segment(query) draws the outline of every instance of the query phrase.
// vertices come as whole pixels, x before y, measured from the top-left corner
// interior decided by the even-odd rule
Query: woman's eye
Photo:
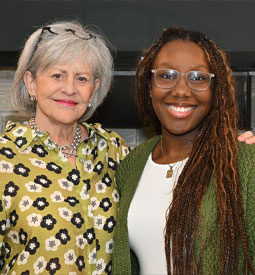
[[[88,82],[88,79],[85,77],[80,76],[76,78],[78,79],[77,80],[80,82],[84,83]]]
[[[61,76],[63,75],[59,74],[55,74],[54,73],[53,78],[57,79],[61,79]]]
[[[175,75],[171,74],[163,74],[163,73],[158,76],[158,77],[163,79],[170,80],[175,79]]]
[[[193,81],[198,81],[202,80],[202,77],[200,76],[192,76],[191,79]]]
[[[206,81],[208,80],[208,76],[204,74],[200,74],[202,73],[198,74],[195,74],[190,76],[190,80],[195,82]]]

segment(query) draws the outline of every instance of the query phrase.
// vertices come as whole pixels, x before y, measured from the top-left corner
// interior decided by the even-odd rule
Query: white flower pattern
[[[24,134],[27,130],[27,128],[25,127],[18,127],[13,131],[13,135],[16,137],[20,137],[24,135]]]
[[[38,167],[44,169],[46,168],[46,163],[44,161],[34,158],[35,159],[30,159],[32,165],[35,165],[33,166]]]
[[[61,192],[59,191],[55,191],[54,193],[50,195],[52,202],[63,202],[64,200],[64,198]]]
[[[97,260],[96,265],[97,274],[102,274],[102,273],[104,270],[106,266],[105,261],[104,263],[104,259],[100,258],[102,259]]]
[[[39,274],[43,273],[47,264],[47,263],[44,257],[42,256],[40,256],[36,261],[33,266],[34,270],[34,272],[36,275]]]
[[[61,242],[53,236],[51,236],[51,237],[45,240],[45,247],[46,251],[57,251],[58,248]]]
[[[73,188],[74,184],[70,181],[66,180],[68,179],[62,178],[64,179],[59,179],[58,182],[61,188],[64,189],[68,190],[69,191],[73,191]]]
[[[93,250],[89,255],[89,263],[91,264],[95,264],[96,262],[97,257],[96,252],[96,248],[94,249]]]
[[[73,265],[75,262],[77,258],[75,254],[75,251],[72,249],[68,250],[64,255],[65,263],[68,265]]]
[[[25,184],[26,189],[27,187],[28,192],[35,192],[39,193],[42,192],[42,185],[34,183],[35,182],[29,182]]]
[[[83,200],[89,199],[89,196],[86,186],[83,186],[82,191],[81,189],[80,195]]]
[[[13,173],[13,164],[9,162],[2,160],[0,162],[0,172],[3,173]]]
[[[79,235],[77,236],[76,237],[76,244],[78,248],[83,249],[84,249],[85,245],[87,244],[87,240],[85,239],[83,235]]]
[[[106,253],[112,253],[113,251],[113,239],[112,239],[106,243]]]
[[[42,217],[40,214],[33,213],[31,214],[28,216],[27,216],[26,220],[27,218],[28,224],[29,226],[36,227],[40,226],[41,221]]]
[[[98,143],[99,152],[100,151],[102,151],[106,148],[107,144],[106,140],[104,139],[100,139]]]
[[[96,216],[94,216],[94,224],[95,228],[99,229],[97,230],[102,230],[105,223],[106,219],[104,216],[100,215]]]
[[[89,173],[92,173],[93,171],[94,165],[92,161],[90,160],[86,161],[84,161],[84,170]]]
[[[61,217],[67,221],[70,221],[73,215],[72,211],[66,207],[62,207],[64,208],[58,208],[59,213],[60,217]]]
[[[6,209],[9,209],[11,206],[11,196],[4,196],[3,198],[3,202]]]
[[[98,181],[96,184],[96,192],[99,193],[105,193],[106,191],[106,184],[101,181]]]
[[[19,244],[19,236],[17,231],[10,231],[7,236],[11,239],[13,243],[18,244]]]
[[[21,212],[25,212],[24,211],[29,209],[31,206],[33,202],[29,196],[26,196],[22,197],[22,198],[19,204],[19,209],[20,207]]]
[[[86,147],[82,149],[82,154],[85,156],[87,156],[92,153],[90,152],[92,151],[89,145],[86,146]]]
[[[113,197],[114,202],[119,202],[120,198],[120,196],[117,190],[114,190],[112,194],[112,199]]]
[[[26,264],[29,257],[29,252],[23,250],[19,255],[18,259],[17,260],[17,264],[19,265],[23,264],[22,265]]]
[[[92,205],[92,210],[96,210],[99,206],[100,202],[98,201],[96,197],[92,197],[91,199],[90,197],[91,207]]]

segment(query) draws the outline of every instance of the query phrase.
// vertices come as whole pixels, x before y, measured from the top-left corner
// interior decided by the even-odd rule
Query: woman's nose
[[[75,83],[75,79],[71,78],[67,78],[64,84],[64,90],[66,94],[71,95],[75,93],[76,89]]]
[[[172,95],[174,96],[183,97],[187,97],[191,95],[191,90],[187,83],[185,76],[186,75],[180,75],[180,77],[175,86],[172,90]]]

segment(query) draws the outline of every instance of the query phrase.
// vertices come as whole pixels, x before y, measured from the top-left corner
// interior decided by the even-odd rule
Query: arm
[[[4,204],[3,200],[0,199],[0,256],[2,256],[4,247],[4,239],[6,232],[7,228],[8,230],[9,224],[8,226],[9,222],[7,220],[6,214],[4,206]],[[3,266],[1,264],[0,269],[1,272],[2,270]]]
[[[255,145],[247,145],[243,143],[239,143],[239,172],[241,184],[243,200],[243,204],[246,223],[247,237],[247,242],[248,254],[253,265],[253,268],[255,265],[255,256],[254,258],[255,252],[255,210],[254,212],[255,204]]]

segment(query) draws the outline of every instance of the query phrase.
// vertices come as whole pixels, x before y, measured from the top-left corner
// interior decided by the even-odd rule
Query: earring
[[[90,108],[91,108],[92,104],[93,103],[89,102],[87,107]]]
[[[34,96],[30,96],[30,99],[33,103],[36,99],[36,97]]]

